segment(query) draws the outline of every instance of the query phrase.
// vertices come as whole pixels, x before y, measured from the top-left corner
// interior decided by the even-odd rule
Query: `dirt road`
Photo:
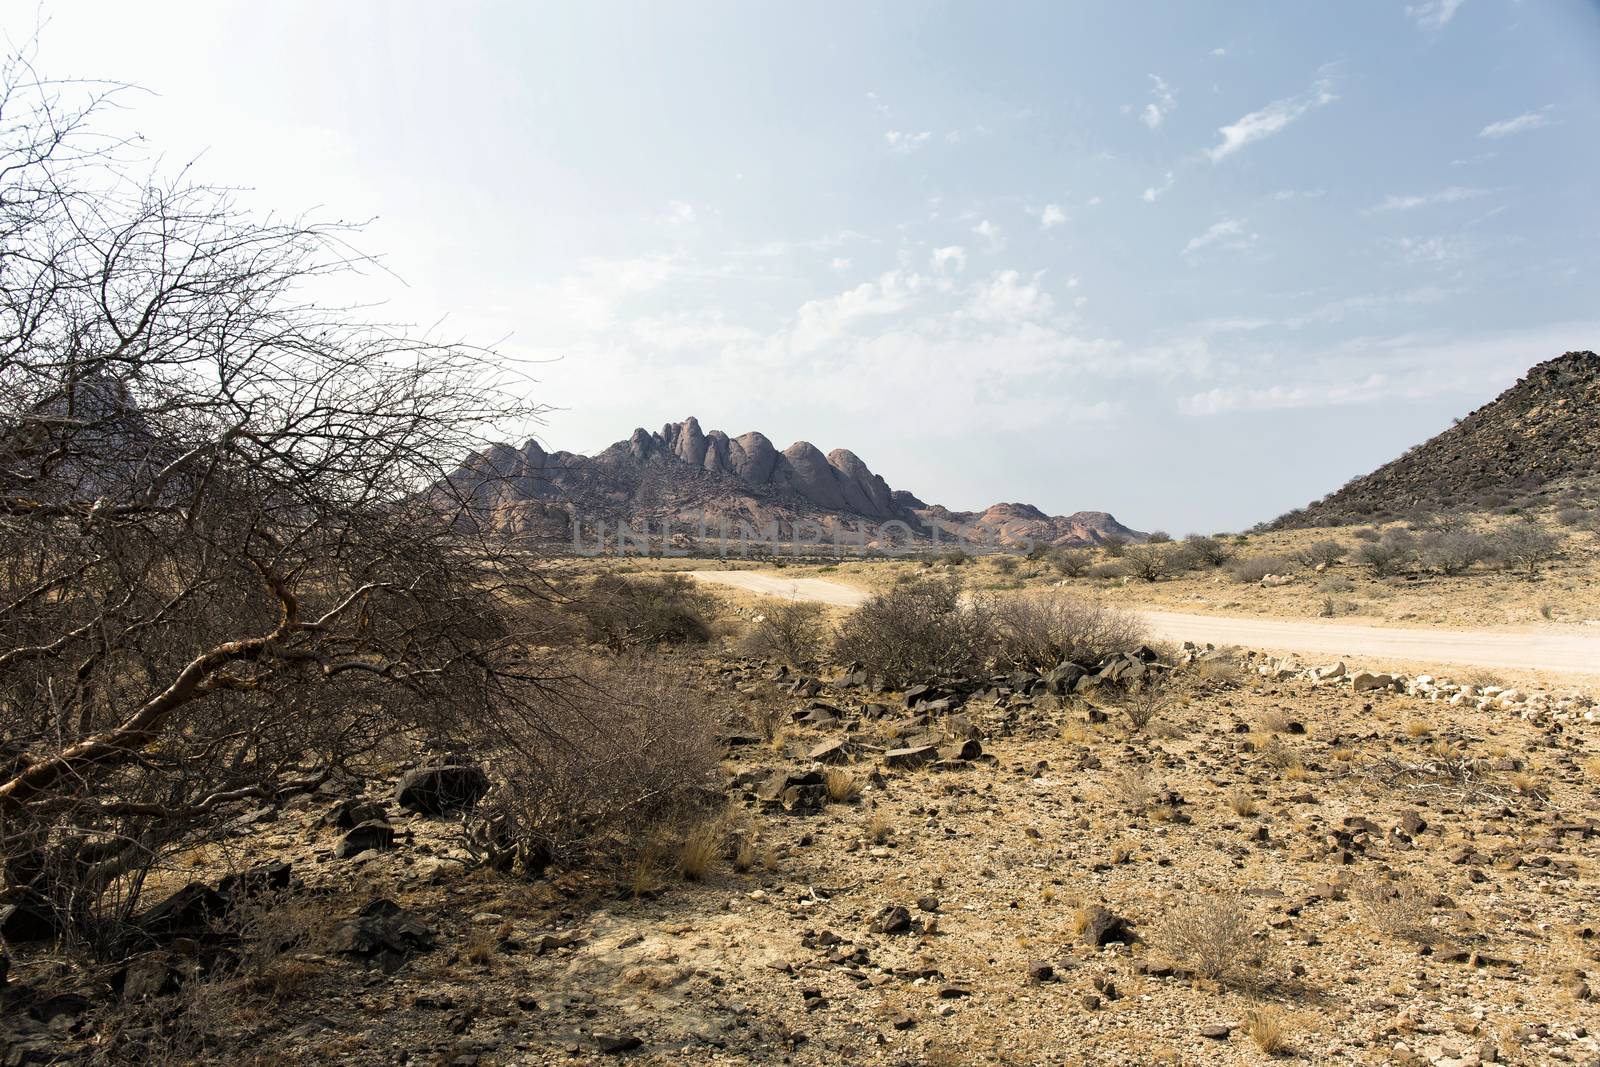
[[[1163,640],[1236,645],[1328,658],[1346,658],[1364,665],[1374,661],[1466,665],[1489,668],[1600,676],[1600,634],[1530,630],[1480,631],[1382,627],[1340,623],[1198,615],[1158,610],[1140,610],[1155,637]],[[727,585],[762,595],[810,600],[845,607],[861,604],[870,594],[853,586],[817,578],[792,578],[752,571],[692,571],[697,580]]]

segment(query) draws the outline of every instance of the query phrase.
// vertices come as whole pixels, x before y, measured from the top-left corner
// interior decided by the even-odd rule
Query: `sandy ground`
[[[797,599],[822,603],[840,607],[855,607],[866,601],[872,593],[850,585],[818,578],[794,578],[752,571],[702,571],[688,571],[695,580],[723,585],[764,596],[785,599]]]
[[[1166,640],[1235,645],[1329,657],[1349,657],[1365,664],[1371,661],[1461,665],[1563,674],[1600,675],[1600,634],[1404,628],[1274,619],[1256,619],[1140,609],[1155,636]],[[871,594],[860,588],[820,578],[794,578],[752,571],[694,571],[694,578],[766,596],[805,599],[842,607],[859,605]]]

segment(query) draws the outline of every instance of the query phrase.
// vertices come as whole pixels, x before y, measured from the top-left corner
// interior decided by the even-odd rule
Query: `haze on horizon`
[[[517,3],[171,3],[152,9],[93,1],[0,13],[13,45],[38,32],[37,65],[48,76],[116,79],[146,88],[108,119],[262,208],[372,221],[360,241],[398,276],[369,279],[385,318],[430,323],[537,365],[538,399],[556,407],[539,436],[548,447],[585,452],[692,414],[706,427],[852,449],[893,486],[959,509],[1023,500],[1054,514],[1099,508],[1140,529],[1240,529],[1304,503],[1395,456],[1507,387],[1532,363],[1599,344],[1600,6],[1577,0],[1426,0],[1388,5],[1019,3],[997,11],[977,4]]]

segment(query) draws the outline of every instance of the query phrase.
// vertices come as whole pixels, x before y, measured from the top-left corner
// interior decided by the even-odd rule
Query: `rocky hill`
[[[958,512],[927,504],[910,492],[894,490],[851,451],[839,448],[827,453],[802,440],[780,451],[759,431],[733,437],[717,429],[706,433],[693,416],[651,432],[641,429],[593,456],[547,451],[536,441],[496,446],[470,458],[447,482],[469,504],[472,513],[506,535],[543,540],[571,538],[575,515],[582,535],[627,524],[634,532],[674,530],[679,541],[776,528],[782,540],[801,532],[809,539],[831,538],[836,534],[866,534],[869,542],[946,540],[959,535],[980,544],[1009,547],[1032,541],[1063,545],[1097,544],[1111,537],[1135,538],[1139,535],[1102,511],[1052,517],[1027,504],[998,504],[983,512]]]
[[[1538,502],[1555,493],[1600,489],[1600,355],[1581,350],[1538,364],[1510,388],[1445,431],[1319,501],[1275,520],[1273,528],[1341,525],[1390,519],[1420,510],[1477,509]]]

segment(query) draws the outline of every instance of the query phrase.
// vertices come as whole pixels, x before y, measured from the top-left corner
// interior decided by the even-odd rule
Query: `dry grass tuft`
[[[1242,787],[1236,787],[1227,794],[1227,804],[1234,813],[1242,817],[1253,817],[1259,812],[1259,806],[1257,800],[1250,792]]]
[[[830,801],[837,803],[848,803],[857,799],[862,791],[861,783],[853,773],[838,768],[828,770],[826,777],[826,788]]]
[[[1244,1017],[1245,1030],[1258,1049],[1267,1056],[1277,1056],[1288,1052],[1289,1026],[1286,1017],[1277,1009],[1266,1006],[1258,1006],[1247,1011]]]
[[[865,832],[867,839],[876,844],[882,845],[893,832],[893,827],[886,813],[879,811],[874,811],[867,824]]]
[[[679,852],[679,870],[685,880],[698,882],[705,880],[721,854],[726,832],[726,828],[722,819],[711,819],[696,825],[685,837]]]

